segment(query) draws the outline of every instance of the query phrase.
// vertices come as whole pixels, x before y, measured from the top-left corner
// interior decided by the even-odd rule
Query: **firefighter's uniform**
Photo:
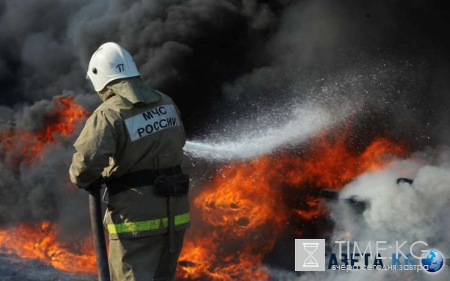
[[[168,197],[158,196],[154,193],[153,176],[149,174],[149,180],[135,184],[136,173],[151,172],[175,169],[179,173],[179,166],[182,162],[185,133],[178,108],[169,97],[146,86],[140,77],[125,78],[112,80],[99,93],[103,102],[92,114],[74,145],[76,150],[70,169],[70,176],[73,183],[81,188],[85,188],[102,176],[107,180],[109,186],[120,186],[119,191],[110,192],[108,207],[105,217],[105,227],[109,233],[109,263],[112,280],[173,280],[177,261],[182,245],[184,233],[189,226],[189,200],[187,194],[173,198],[172,204],[173,212],[172,222],[175,230],[175,252],[169,252],[168,217]]]

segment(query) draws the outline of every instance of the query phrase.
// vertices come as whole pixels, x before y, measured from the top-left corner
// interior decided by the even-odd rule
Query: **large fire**
[[[364,172],[380,169],[392,162],[396,156],[405,156],[406,147],[381,138],[375,140],[359,153],[347,145],[349,132],[336,137],[324,134],[311,142],[315,144],[303,155],[293,155],[285,153],[257,158],[248,162],[232,163],[221,169],[211,182],[202,188],[202,192],[194,199],[194,205],[201,220],[193,225],[180,257],[179,277],[188,279],[217,280],[267,280],[271,276],[262,266],[265,255],[271,251],[280,233],[289,227],[294,227],[293,220],[314,221],[320,216],[326,215],[327,209],[320,204],[320,199],[310,190],[331,189],[340,189],[348,182]],[[304,191],[303,195],[295,195],[297,190]],[[295,205],[289,206],[288,202],[294,201]],[[301,236],[301,229],[296,233]]]
[[[41,153],[45,146],[55,143],[58,136],[66,137],[72,134],[76,129],[79,124],[78,122],[85,119],[90,114],[74,101],[74,98],[69,95],[67,96],[57,96],[54,103],[54,107],[45,117],[45,124],[44,128],[34,132],[18,130],[14,127],[0,133],[1,145],[1,152],[0,156],[10,158],[3,162],[11,163],[16,165],[22,161],[24,161],[29,164],[37,158],[41,159],[46,156]]]
[[[96,264],[91,237],[87,237],[78,246],[76,243],[60,242],[57,238],[60,231],[57,225],[47,221],[40,222],[42,223],[26,224],[24,223],[15,228],[9,228],[0,230],[0,248],[3,253],[11,254],[15,254],[23,258],[30,259],[38,259],[49,264],[55,268],[60,270],[79,273],[96,274]]]
[[[312,140],[300,152],[286,151],[273,154],[246,161],[230,163],[221,168],[193,199],[192,216],[193,220],[180,257],[177,277],[183,279],[220,280],[266,280],[270,278],[270,272],[263,267],[265,257],[272,251],[284,231],[297,227],[296,222],[313,222],[319,218],[327,216],[327,211],[318,197],[318,191],[322,189],[340,189],[348,182],[364,172],[380,169],[391,163],[395,157],[403,157],[408,149],[404,146],[382,138],[378,138],[358,149],[351,147],[348,142],[350,129],[346,129],[339,136],[326,132]],[[38,259],[64,271],[95,274],[95,260],[90,237],[86,238],[81,245],[58,241],[59,227],[51,222],[44,221],[39,223],[22,224],[0,230],[0,252],[31,259]],[[24,162],[30,164],[37,159],[44,159],[46,156],[44,148],[76,132],[79,120],[84,120],[88,114],[71,96],[57,97],[53,110],[45,117],[46,125],[42,130],[35,132],[18,131],[14,127],[0,133],[2,145],[0,157],[10,163]],[[301,237],[304,229],[294,229],[296,236]]]
[[[17,226],[10,226],[0,230],[0,253],[15,254],[21,257],[31,259],[38,259],[58,269],[73,272],[95,274],[96,270],[92,242],[90,237],[84,239],[80,244],[76,243],[60,242],[58,238],[60,234],[60,228],[49,220],[38,223],[22,223]],[[75,102],[74,97],[70,96],[56,96],[51,109],[45,116],[45,125],[42,129],[33,132],[21,130],[12,127],[0,133],[1,145],[0,157],[2,157],[3,163],[9,164],[13,170],[22,162],[28,165],[37,160],[41,160],[47,156],[42,152],[46,146],[56,143],[58,138],[67,137],[76,131],[79,122],[84,120],[88,116],[88,112]]]

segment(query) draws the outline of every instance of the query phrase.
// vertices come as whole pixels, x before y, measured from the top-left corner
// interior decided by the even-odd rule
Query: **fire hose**
[[[105,239],[103,227],[100,191],[101,183],[94,183],[100,185],[97,187],[93,187],[89,189],[89,200],[90,216],[91,226],[92,232],[98,272],[98,281],[109,281],[110,279],[109,269]]]

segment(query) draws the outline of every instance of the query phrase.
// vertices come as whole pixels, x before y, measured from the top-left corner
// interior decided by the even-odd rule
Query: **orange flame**
[[[194,204],[200,211],[202,220],[208,227],[194,225],[193,229],[204,229],[203,233],[194,235],[193,240],[187,241],[180,259],[181,265],[180,278],[201,278],[215,280],[265,280],[270,276],[259,266],[265,253],[271,250],[275,241],[272,237],[276,237],[282,228],[283,216],[280,212],[285,212],[280,204],[281,194],[276,188],[272,188],[277,172],[271,169],[272,163],[269,158],[261,158],[245,163],[238,163],[225,167],[203,190],[194,200]],[[265,235],[261,235],[261,230],[266,228]]]
[[[340,189],[348,182],[364,172],[380,169],[393,162],[395,156],[405,156],[407,150],[406,146],[393,143],[385,139],[376,139],[360,153],[347,145],[349,131],[334,138],[324,134],[312,141],[312,149],[301,155],[292,155],[285,153],[278,155],[266,156],[246,162],[233,163],[220,170],[210,183],[203,187],[201,192],[194,200],[194,210],[202,220],[194,221],[180,257],[180,264],[177,277],[189,279],[228,280],[268,280],[270,275],[262,266],[264,256],[272,250],[278,236],[290,223],[292,217],[310,222],[326,214],[326,208],[321,206],[319,198],[307,194],[307,190],[334,189]],[[284,202],[292,196],[297,205],[290,208]],[[296,196],[290,193],[296,190],[306,192]]]
[[[314,186],[331,189],[340,189],[348,182],[365,172],[378,170],[384,168],[395,160],[395,157],[405,157],[407,149],[406,145],[394,143],[384,138],[377,138],[365,148],[362,153],[358,153],[354,147],[349,147],[348,142],[350,133],[348,129],[338,137],[333,138],[324,134],[313,141],[314,145],[312,149],[306,153],[303,157],[297,158],[288,157],[285,161],[278,161],[276,169],[287,170],[282,168],[288,165],[288,172],[285,176],[287,182],[295,186],[307,183],[314,184]]]
[[[75,102],[73,97],[69,95],[67,96],[57,96],[54,109],[45,116],[46,120],[44,128],[38,131],[33,132],[18,130],[13,127],[6,131],[0,133],[0,138],[2,142],[2,150],[0,155],[2,158],[9,157],[5,162],[15,165],[24,160],[28,165],[36,158],[42,159],[44,156],[41,152],[45,146],[56,142],[55,135],[68,136],[74,132],[77,127],[79,120],[83,120],[88,116],[88,112]]]
[[[58,241],[60,230],[55,224],[47,221],[34,224],[20,224],[19,226],[0,229],[0,252],[17,255],[23,258],[32,259],[38,259],[58,269],[65,271],[92,274],[96,274],[96,262],[92,244],[91,237],[85,238],[79,246],[73,246],[78,244]],[[18,166],[23,161],[27,164],[31,164],[36,158],[42,160],[45,156],[43,150],[47,145],[56,143],[58,136],[68,137],[76,130],[79,121],[84,120],[89,113],[76,103],[72,96],[56,96],[54,107],[45,117],[45,125],[43,129],[33,132],[18,130],[13,127],[6,131],[0,133],[0,139],[2,143],[0,157],[13,168]]]
[[[91,237],[86,238],[79,247],[74,247],[74,243],[65,243],[58,241],[57,237],[60,231],[56,225],[47,221],[36,224],[20,224],[17,228],[5,229],[0,230],[0,248],[2,252],[9,254],[15,254],[23,258],[30,259],[38,259],[51,265],[57,269],[71,272],[91,274],[96,274],[96,261],[93,252],[93,247]]]
[[[177,276],[183,279],[218,280],[268,280],[271,274],[262,266],[265,256],[272,251],[277,240],[283,231],[292,227],[295,221],[311,222],[328,214],[327,210],[321,205],[320,200],[314,192],[321,189],[340,189],[347,183],[366,171],[373,171],[385,167],[394,160],[393,156],[400,157],[404,156],[408,148],[385,139],[376,139],[359,152],[348,144],[349,129],[337,138],[325,133],[312,141],[308,151],[294,155],[287,152],[262,157],[245,162],[231,163],[222,168],[194,199],[193,204],[192,227],[189,231],[179,261]],[[58,241],[59,228],[50,222],[43,222],[39,224],[21,224],[16,228],[0,229],[0,251],[18,255],[25,258],[39,259],[61,270],[95,274],[95,259],[90,238],[83,240],[83,247],[75,247],[70,243]],[[57,97],[55,109],[47,117],[45,128],[37,132],[26,132],[13,129],[0,134],[4,144],[0,157],[10,157],[10,160],[23,161],[29,164],[37,157],[45,157],[43,150],[45,146],[56,142],[56,136],[68,136],[76,130],[76,121],[84,119],[88,114],[70,97]],[[295,230],[296,234],[301,235],[302,230]]]

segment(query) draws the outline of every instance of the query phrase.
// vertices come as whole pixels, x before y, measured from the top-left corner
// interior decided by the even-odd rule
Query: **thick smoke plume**
[[[36,132],[44,127],[48,113],[55,107],[54,95],[72,93],[88,112],[100,103],[85,75],[90,55],[103,43],[114,40],[132,53],[144,80],[150,85],[170,95],[180,107],[189,139],[222,144],[229,148],[229,140],[241,136],[241,144],[256,137],[266,146],[267,135],[272,139],[274,128],[264,128],[265,119],[286,121],[293,112],[302,112],[299,105],[310,104],[327,109],[324,119],[329,113],[345,117],[357,115],[349,122],[374,134],[382,132],[396,139],[406,140],[415,151],[447,143],[450,135],[449,91],[450,87],[450,46],[448,40],[448,18],[445,7],[446,1],[350,0],[335,1],[331,0],[156,0],[152,1],[98,0],[2,0],[0,4],[0,116],[1,133],[13,128],[18,131]],[[88,232],[85,194],[69,188],[67,172],[73,150],[71,146],[81,126],[77,130],[42,150],[43,160],[30,163],[0,161],[0,224],[5,225],[19,221],[47,219],[60,222],[67,232]],[[437,195],[442,201],[448,195],[434,179],[447,178],[448,162],[430,163],[435,168],[419,168],[413,160],[398,164],[412,169],[416,182],[413,187],[396,186],[391,180],[394,176],[394,167],[378,174],[364,175],[342,193],[370,197],[372,183],[382,181],[389,195],[394,189],[413,201],[419,193],[424,199],[419,207],[433,215],[442,215],[439,210],[448,210],[444,205],[431,211],[430,198]],[[386,214],[366,213],[364,217],[372,228],[384,222]],[[251,156],[265,153],[285,144],[277,140]],[[295,131],[282,142],[297,142],[291,136],[304,136],[291,125],[288,131]],[[388,223],[386,230],[389,234],[406,231],[401,223],[397,229]],[[439,226],[426,226],[438,233],[450,227],[445,223]],[[441,156],[448,155],[446,150],[435,149],[433,153]],[[422,193],[428,188],[435,195],[428,197]],[[406,232],[413,237],[426,234]],[[250,130],[253,123],[256,134]],[[294,116],[301,120],[301,113]]]
[[[89,104],[83,101],[83,95],[72,103],[64,106],[63,101],[72,101],[70,96],[41,101],[16,111],[9,116],[7,123],[2,125],[1,138],[0,169],[1,179],[0,183],[1,211],[0,222],[2,226],[24,222],[38,222],[45,220],[59,222],[64,226],[65,231],[82,234],[86,231],[87,204],[85,196],[70,185],[67,173],[73,151],[72,145],[87,113],[76,102],[85,103],[88,108]],[[67,111],[68,116],[61,117],[61,110]],[[73,118],[80,121],[70,124],[69,120]],[[75,106],[73,112],[71,106]]]
[[[372,98],[376,104],[385,104],[381,111],[411,122],[432,123],[432,127],[416,133],[419,142],[431,136],[438,143],[442,132],[449,117],[443,103],[448,87],[449,59],[445,37],[446,16],[440,7],[441,1],[430,4],[423,1],[368,1],[361,3],[355,0],[333,1],[280,0],[262,1],[251,0],[189,1],[180,0],[134,1],[113,0],[51,1],[5,0],[0,5],[0,85],[2,89],[1,104],[11,105],[37,101],[68,90],[78,93],[92,92],[91,86],[84,78],[88,61],[93,51],[104,42],[115,41],[127,48],[134,56],[144,79],[151,85],[171,95],[179,103],[192,134],[200,135],[221,124],[231,109],[238,115],[247,115],[274,105],[283,106],[294,98],[308,98],[310,89],[337,83],[341,89],[339,96],[364,96]],[[365,87],[353,88],[343,83],[344,75],[352,75],[355,84],[364,81]],[[379,76],[388,76],[388,80],[380,81]]]
[[[251,1],[215,1],[197,0],[193,1],[175,0],[139,1],[105,0],[85,1],[29,1],[25,0],[13,1],[2,1],[0,8],[0,78],[2,92],[1,103],[10,105],[27,101],[32,102],[51,97],[63,90],[69,90],[79,93],[92,92],[90,83],[84,79],[90,55],[103,43],[113,41],[119,43],[133,54],[143,78],[151,85],[157,87],[180,101],[189,101],[194,97],[199,101],[198,108],[215,99],[212,95],[219,94],[221,83],[240,72],[239,67],[249,68],[241,64],[241,60],[247,60],[247,55],[272,27],[274,16],[268,4]],[[204,101],[206,95],[210,96]]]

